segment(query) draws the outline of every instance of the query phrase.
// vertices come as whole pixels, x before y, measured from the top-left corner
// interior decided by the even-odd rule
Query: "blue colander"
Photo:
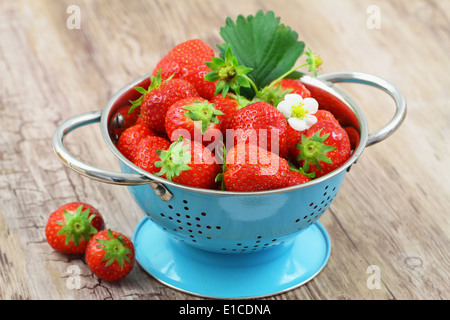
[[[258,192],[233,192],[199,189],[177,184],[146,172],[126,159],[116,148],[117,137],[115,133],[123,121],[115,115],[118,109],[137,97],[134,87],[149,84],[147,75],[127,85],[113,96],[102,111],[81,114],[67,120],[59,126],[54,135],[53,143],[54,151],[64,164],[82,175],[98,181],[127,186],[133,198],[146,215],[136,227],[132,238],[136,252],[136,259],[141,267],[161,282],[175,289],[199,296],[213,298],[249,298],[264,297],[288,291],[301,285],[314,278],[327,264],[331,249],[329,235],[318,220],[325,212],[337,195],[346,173],[357,160],[365,147],[381,141],[393,133],[404,120],[406,113],[406,102],[399,89],[389,82],[373,75],[353,72],[327,73],[315,78],[306,76],[301,79],[322,108],[331,110],[343,126],[353,128],[358,134],[358,140],[354,143],[351,157],[343,166],[328,174],[307,183],[282,189]],[[73,157],[63,145],[65,135],[79,127],[100,121],[101,132],[105,142],[119,160],[121,172],[114,172],[93,167]],[[365,84],[383,90],[394,99],[397,111],[389,123],[379,130],[369,134],[366,118],[361,110],[348,95],[333,85],[338,82],[348,82]]]

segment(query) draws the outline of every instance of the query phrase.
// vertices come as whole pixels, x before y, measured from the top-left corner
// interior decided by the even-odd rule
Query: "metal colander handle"
[[[164,201],[168,201],[172,198],[172,194],[167,190],[163,184],[159,183],[144,175],[140,174],[135,174],[116,172],[97,168],[82,161],[76,158],[68,151],[64,145],[64,137],[72,131],[83,126],[98,122],[101,120],[102,111],[94,111],[80,114],[68,119],[59,126],[53,136],[53,148],[55,153],[62,162],[71,169],[82,175],[98,181],[111,184],[131,186],[132,185],[140,185],[149,184],[154,190],[157,195]]]
[[[373,133],[369,134],[366,146],[370,146],[383,140],[390,136],[402,123],[406,116],[406,100],[400,89],[388,81],[379,77],[369,74],[357,72],[335,72],[333,73],[329,73],[318,76],[318,79],[334,83],[344,82],[345,83],[357,83],[372,86],[381,90],[387,93],[394,99],[396,107],[396,111],[392,119],[383,127]]]

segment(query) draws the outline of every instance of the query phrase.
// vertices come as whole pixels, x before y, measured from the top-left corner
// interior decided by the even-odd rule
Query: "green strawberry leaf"
[[[261,10],[254,16],[250,15],[246,18],[241,15],[238,16],[235,23],[231,18],[226,18],[226,24],[220,30],[220,34],[225,42],[218,46],[223,58],[229,46],[240,64],[253,69],[248,75],[258,88],[264,87],[290,70],[303,53],[305,46],[304,42],[298,40],[298,34],[285,25],[280,23],[280,18],[276,17],[272,11],[265,13]]]

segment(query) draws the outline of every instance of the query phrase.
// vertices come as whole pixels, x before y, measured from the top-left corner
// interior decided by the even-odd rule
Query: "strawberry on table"
[[[298,161],[299,165],[305,173],[315,173],[315,178],[320,177],[332,171],[342,165],[350,157],[351,151],[350,141],[347,133],[342,127],[331,121],[319,121],[308,129],[305,134],[302,134],[300,142],[296,146],[298,151],[295,159]]]
[[[126,236],[118,232],[109,229],[98,232],[94,235],[89,242],[87,247],[85,256],[86,262],[93,273],[102,280],[109,281],[116,281],[121,279],[130,273],[134,265],[135,257],[135,252],[133,244]]]
[[[166,54],[157,64],[153,72],[153,76],[156,76],[159,70],[161,70],[161,79],[167,79],[170,77],[182,79],[186,80],[192,83],[200,95],[201,96],[206,99],[210,99],[214,96],[215,84],[205,80],[204,76],[209,70],[205,64],[206,61],[210,61],[214,54],[213,49],[202,40],[198,39],[193,39],[181,43],[177,45]]]
[[[193,187],[209,189],[216,189],[217,185],[215,179],[221,169],[210,150],[200,143],[195,141],[184,139],[181,135],[179,139],[171,144],[168,150],[162,150],[157,152],[161,160],[156,162],[155,166],[161,170],[155,174],[173,182]]]
[[[170,146],[170,142],[162,137],[153,136],[149,136],[141,140],[137,146],[136,154],[134,158],[133,163],[143,169],[151,173],[155,173],[157,169],[155,166],[155,162],[160,160],[157,151],[162,150],[168,150]]]
[[[232,129],[234,130],[235,138],[235,144],[240,143],[255,143],[259,146],[265,148],[269,151],[277,153],[280,157],[287,158],[289,153],[286,137],[288,124],[287,123],[284,114],[268,103],[264,102],[255,102],[237,111],[234,116],[232,122]],[[279,145],[272,145],[272,139],[274,143]]]
[[[200,97],[192,97],[180,100],[173,104],[168,110],[166,114],[165,125],[167,135],[172,142],[177,141],[180,135],[184,135],[188,133],[190,137],[184,137],[192,140],[196,139],[200,142],[206,145],[214,141],[214,137],[220,133],[221,125],[218,116],[223,115],[223,112],[216,110],[214,105],[207,100]]]
[[[243,192],[248,191],[260,191],[277,189],[289,186],[289,180],[291,171],[288,163],[286,160],[271,152],[252,144],[246,143],[238,144],[228,151],[226,157],[226,168],[223,174],[223,178],[226,190]]]
[[[104,220],[98,210],[89,204],[81,202],[70,202],[60,207],[50,215],[46,225],[45,233],[47,241],[52,248],[60,252],[70,254],[83,254],[92,235],[93,235],[104,228]]]

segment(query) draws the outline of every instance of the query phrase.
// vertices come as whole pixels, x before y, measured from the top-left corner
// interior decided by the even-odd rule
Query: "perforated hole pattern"
[[[175,204],[166,204],[167,210],[159,213],[159,220],[165,220],[161,224],[164,230],[169,232],[181,241],[193,243],[202,242],[217,238],[218,233],[223,232],[228,232],[220,225],[214,225],[209,222],[207,210],[199,212],[190,209],[189,201],[184,199],[181,204],[176,205],[177,209],[175,208]],[[296,218],[292,221],[298,231],[314,223],[326,210],[337,195],[336,187],[331,188],[327,184],[323,190],[320,203],[311,202],[307,205],[308,209],[307,213],[304,212],[299,216],[292,215]],[[265,238],[261,235],[257,235],[253,240],[239,241],[228,240],[226,245],[217,250],[221,252],[236,253],[243,253],[263,250],[284,243],[285,239],[273,238]]]
[[[298,229],[299,230],[315,222],[323,213],[328,207],[337,195],[336,191],[336,187],[333,187],[330,191],[328,185],[327,185],[323,194],[322,201],[318,203],[311,202],[309,205],[310,209],[310,213],[297,218],[295,221],[299,226]]]

